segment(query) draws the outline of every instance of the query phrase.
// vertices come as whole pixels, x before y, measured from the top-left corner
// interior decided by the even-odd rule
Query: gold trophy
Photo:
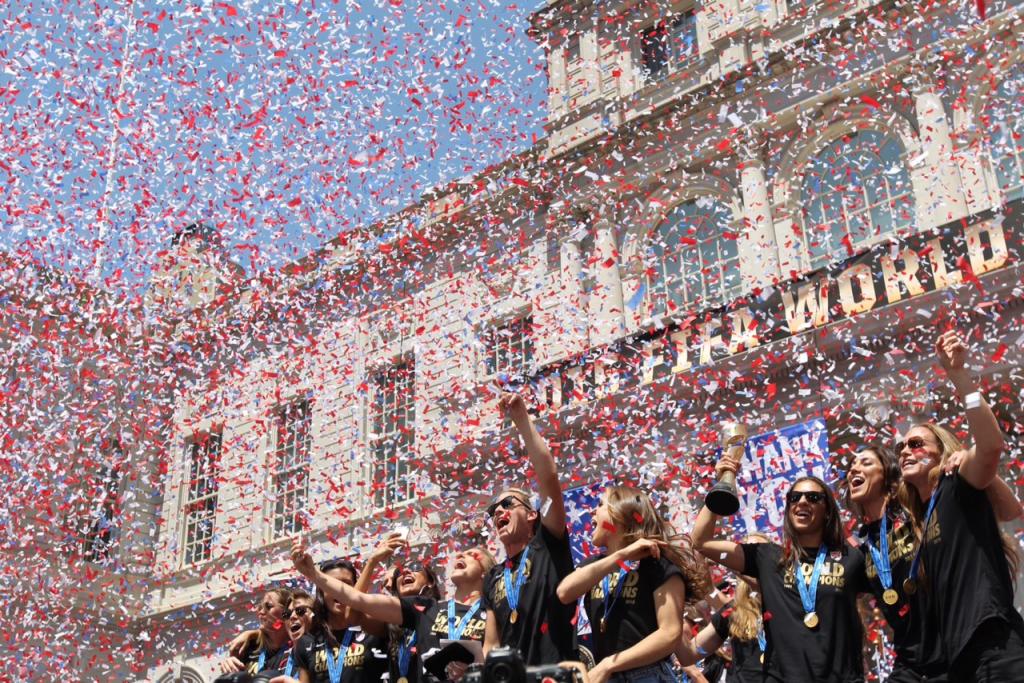
[[[740,506],[736,484],[736,473],[727,470],[705,496],[705,505],[713,513],[720,516],[730,516],[735,514]],[[747,425],[741,423],[726,423],[722,433],[723,451],[723,456],[730,455],[741,462],[748,435]]]

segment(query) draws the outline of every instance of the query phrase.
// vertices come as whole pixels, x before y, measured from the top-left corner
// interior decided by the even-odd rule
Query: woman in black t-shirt
[[[844,504],[859,517],[861,525],[857,533],[863,552],[868,585],[893,634],[894,664],[888,680],[894,683],[917,683],[939,677],[949,669],[937,632],[926,627],[927,604],[923,592],[906,593],[903,586],[908,577],[917,542],[910,519],[896,498],[896,492],[901,479],[897,459],[891,450],[879,444],[872,444],[857,452],[848,469],[843,490]]]
[[[675,537],[670,526],[657,511],[646,493],[631,487],[616,486],[607,488],[593,518],[593,545],[606,548],[606,552],[588,559],[558,585],[557,596],[563,604],[570,605],[582,597],[593,628],[593,651],[596,665],[589,673],[589,679],[595,683],[607,681],[676,681],[669,659],[682,635],[682,614],[685,601],[699,599],[708,592],[710,581],[705,564],[690,548],[673,544]]]
[[[690,657],[702,659],[716,653],[726,640],[730,642],[732,653],[726,676],[726,683],[762,683],[767,680],[778,680],[777,674],[765,674],[764,667],[767,642],[762,621],[762,608],[757,580],[740,574],[734,599],[711,617],[711,623],[704,627],[692,640],[688,639],[684,646],[691,651]],[[762,533],[751,533],[744,539],[744,543],[770,543],[770,539]]]
[[[954,330],[941,335],[936,344],[936,354],[958,396],[964,401],[966,418],[974,445],[968,452],[950,431],[931,423],[917,425],[908,431],[896,449],[903,479],[898,496],[911,517],[920,545],[919,557],[913,558],[905,590],[927,591],[929,627],[939,634],[949,665],[950,680],[979,681],[1019,681],[1024,670],[1024,621],[1013,605],[1013,586],[1017,576],[1017,553],[1005,544],[987,490],[997,479],[999,459],[1006,446],[997,420],[965,366],[967,348]]]
[[[309,619],[307,630],[295,643],[291,657],[295,673],[275,679],[272,683],[292,683],[296,679],[302,683],[375,683],[380,680],[382,670],[380,664],[386,663],[383,642],[362,630],[359,624],[360,616],[335,600],[327,598],[318,589],[316,600],[310,600],[311,613],[301,615]],[[354,586],[356,574],[355,566],[347,560],[335,560],[321,565],[321,572],[349,586]],[[303,610],[304,600],[292,605],[293,621],[297,610]]]
[[[765,662],[765,671],[775,671],[787,683],[849,683],[863,681],[862,628],[856,604],[857,593],[866,589],[862,551],[845,543],[838,506],[828,486],[816,477],[805,476],[798,479],[787,492],[782,546],[773,543],[743,544],[725,540],[712,540],[717,517],[705,506],[700,510],[693,532],[693,543],[707,558],[759,581],[767,642]],[[737,470],[739,462],[727,455],[717,465],[718,471]]]
[[[245,671],[252,675],[265,671],[282,668],[287,654],[289,642],[285,613],[291,602],[291,592],[284,588],[274,588],[267,591],[256,604],[256,612],[259,623],[259,632],[253,643],[243,649],[239,656],[232,656],[220,663],[220,672],[224,674]]]
[[[462,671],[461,667],[430,666],[430,657],[435,654],[448,662],[453,652],[440,651],[440,640],[472,640],[483,643],[485,624],[480,606],[480,598],[484,577],[495,561],[486,548],[478,547],[459,553],[455,558],[450,577],[456,589],[454,598],[441,602],[437,578],[427,566],[410,564],[395,569],[390,582],[391,595],[361,593],[316,571],[300,542],[296,542],[292,551],[292,558],[296,568],[330,597],[372,618],[394,626],[390,662],[390,680],[412,683],[431,680],[448,680],[448,674]],[[436,675],[429,674],[424,668],[425,663]]]

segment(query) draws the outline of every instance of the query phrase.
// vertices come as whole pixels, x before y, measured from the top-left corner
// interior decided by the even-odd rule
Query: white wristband
[[[964,402],[965,408],[969,410],[972,409],[980,408],[982,403],[982,396],[980,392],[976,391],[967,394],[964,398]]]

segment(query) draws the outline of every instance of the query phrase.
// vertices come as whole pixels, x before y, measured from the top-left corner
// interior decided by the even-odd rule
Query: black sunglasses
[[[285,611],[283,615],[285,619],[289,619],[293,615],[300,617],[304,617],[307,613],[311,612],[311,608],[304,606],[299,606]]]
[[[804,497],[812,504],[817,504],[824,503],[827,494],[816,491],[792,491],[786,494],[787,505],[794,505],[800,501]]]
[[[516,505],[527,507],[523,502],[514,496],[506,496],[506,497],[487,506],[486,510],[489,517],[493,518],[499,508],[505,510],[515,509]]]
[[[897,441],[895,444],[895,450],[898,456],[903,451],[905,447],[913,451],[925,448],[928,445],[924,438],[920,437],[912,437],[904,441]]]

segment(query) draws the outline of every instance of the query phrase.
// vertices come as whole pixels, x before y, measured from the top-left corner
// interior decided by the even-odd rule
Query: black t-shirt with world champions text
[[[1018,630],[1024,628],[1020,614],[1014,608],[1009,566],[1004,554],[998,522],[985,490],[976,489],[957,474],[943,477],[938,484],[938,498],[929,526],[925,531],[921,562],[923,576],[918,591],[927,593],[929,628],[941,634],[942,644],[952,666],[971,637],[982,624],[990,619],[1001,620]]]
[[[683,578],[680,568],[665,558],[656,559],[648,557],[631,564],[632,569],[623,575],[617,566],[608,577],[608,588],[612,597],[604,632],[600,626],[605,613],[606,598],[603,579],[584,595],[584,603],[593,631],[593,651],[595,662],[599,662],[606,657],[630,648],[658,629],[657,613],[654,595],[656,590],[673,577]],[[605,558],[604,553],[584,560],[581,567]],[[621,575],[622,587],[618,587]]]
[[[349,645],[344,655],[341,683],[375,683],[381,680],[382,673],[387,670],[387,653],[385,641],[379,637],[368,634],[357,628],[353,628]],[[328,656],[338,658],[345,636],[345,630],[332,632],[337,644],[334,648],[328,646],[326,635],[323,631],[313,634],[306,634],[296,643],[292,657],[296,670],[303,669],[308,673],[313,683],[330,683]]]
[[[509,605],[503,570],[507,563],[512,573],[513,582],[517,580],[521,553],[492,568],[485,580],[482,609],[488,610],[496,621],[502,646],[518,648],[527,665],[553,664],[562,661],[576,659],[575,604],[565,605],[557,598],[556,590],[560,582],[574,570],[568,530],[559,538],[553,535],[542,524],[529,544],[530,553],[525,566],[526,576],[519,596],[518,617],[514,625],[510,620],[512,611]]]
[[[862,652],[863,630],[856,603],[858,593],[867,591],[863,554],[860,549],[848,546],[831,551],[826,557],[819,576],[815,607],[819,622],[815,628],[808,628],[804,623],[805,614],[795,581],[794,561],[783,567],[778,566],[783,548],[773,543],[741,544],[745,560],[743,573],[758,579],[761,587],[763,622],[767,637],[766,662],[786,683],[850,683],[864,680]],[[800,559],[802,580],[807,581],[812,574],[818,548],[805,548]]]
[[[450,602],[455,605],[453,631],[457,629],[463,618],[469,611],[473,604],[465,604],[452,600],[438,601],[428,598],[401,598],[401,607],[403,620],[401,626],[406,633],[413,631],[417,634],[414,654],[415,660],[410,662],[410,673],[417,664],[415,676],[425,675],[426,680],[434,680],[422,667],[424,662],[436,651],[440,649],[440,640],[449,638],[448,606]],[[486,626],[485,613],[481,604],[467,623],[459,639],[483,642]],[[408,678],[411,683],[424,679],[415,678],[409,673]],[[391,680],[397,681],[397,676],[393,673]]]
[[[864,541],[868,541],[880,553],[881,519],[862,525],[857,534],[861,541],[869,587],[893,632],[893,645],[898,666],[905,667],[921,675],[937,676],[946,672],[948,668],[939,634],[927,625],[927,593],[920,590],[908,595],[904,589],[904,581],[908,578],[912,562],[919,546],[910,519],[898,504],[892,503],[887,507],[888,545],[892,582],[891,589],[896,591],[899,600],[892,606],[884,601],[884,590],[872,553]]]
[[[732,654],[732,660],[727,667],[726,683],[763,683],[767,681],[781,681],[780,677],[766,672],[769,662],[767,654],[762,658],[762,653],[759,641],[756,637],[749,640],[742,639],[732,636],[730,632],[732,612],[734,608],[733,603],[729,603],[719,611],[712,615],[710,622],[719,638],[729,641]]]
[[[288,655],[290,650],[287,640],[283,645],[276,649],[263,649],[254,646],[240,657],[246,672],[252,675],[265,671],[284,668],[286,664]],[[262,667],[260,664],[260,657],[264,652]]]

